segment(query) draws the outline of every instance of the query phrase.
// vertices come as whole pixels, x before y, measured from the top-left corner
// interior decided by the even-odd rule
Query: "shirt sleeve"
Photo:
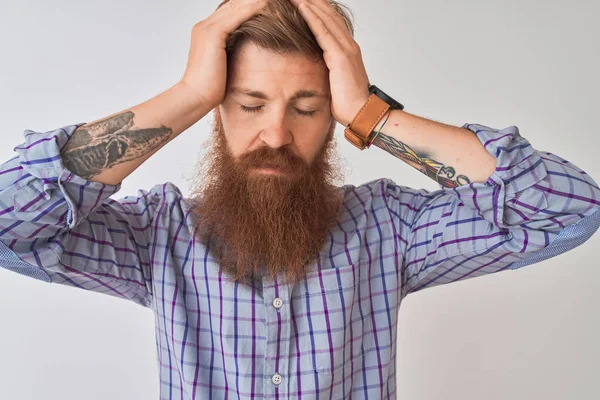
[[[400,225],[398,229],[406,234],[398,236],[398,246],[405,249],[402,269],[403,295],[425,288],[509,269],[516,269],[548,259],[581,245],[596,232],[600,224],[600,190],[597,183],[585,172],[570,162],[552,153],[537,150],[522,136],[516,126],[497,129],[477,124],[466,124],[462,127],[471,130],[478,138],[485,148],[496,160],[496,169],[485,183],[477,182],[453,188],[441,187],[437,191],[417,190],[393,184],[390,180],[387,186],[387,200],[391,213],[396,215]]]
[[[25,142],[14,148],[17,156],[0,165],[0,267],[43,281],[62,284],[127,299],[146,307],[151,305],[151,272],[148,254],[151,226],[159,200],[159,191],[140,191],[138,197],[128,196],[118,201],[108,198],[120,190],[120,185],[109,185],[87,180],[66,169],[61,161],[60,150],[81,123],[46,132],[24,131]]]

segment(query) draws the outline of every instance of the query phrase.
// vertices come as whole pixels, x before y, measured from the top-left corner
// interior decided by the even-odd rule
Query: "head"
[[[333,160],[333,135],[336,124],[331,112],[331,96],[329,86],[329,72],[323,58],[323,53],[307,24],[289,0],[271,0],[262,12],[240,26],[229,38],[226,48],[228,59],[227,92],[222,104],[213,111],[215,119],[212,140],[212,149],[202,161],[198,184],[193,189],[194,207],[197,232],[218,257],[222,269],[239,282],[258,274],[280,275],[286,280],[296,282],[304,276],[306,269],[317,255],[329,231],[337,220],[341,197],[334,182],[341,178],[339,169]],[[353,24],[339,3],[331,2],[346,19],[350,31]]]

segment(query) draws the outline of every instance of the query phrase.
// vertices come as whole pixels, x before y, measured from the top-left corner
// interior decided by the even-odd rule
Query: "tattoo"
[[[380,132],[373,144],[406,162],[443,186],[449,188],[465,185],[470,183],[470,179],[464,175],[455,176],[456,172],[454,168],[443,164],[432,159],[427,153],[423,152],[418,153],[405,144],[395,139]]]
[[[122,163],[136,159],[158,148],[169,140],[173,130],[163,125],[157,128],[133,129],[134,112],[127,111],[97,122],[79,127],[65,145],[61,152],[63,163],[67,169],[86,179],[99,174],[105,170]]]

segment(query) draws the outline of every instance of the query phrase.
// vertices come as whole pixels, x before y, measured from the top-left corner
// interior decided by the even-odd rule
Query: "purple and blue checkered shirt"
[[[265,278],[257,286],[236,284],[222,274],[211,250],[193,236],[189,203],[174,184],[168,182],[117,200],[111,198],[121,187],[89,181],[64,168],[59,152],[80,123],[46,132],[25,131],[25,142],[14,149],[18,155],[0,166],[0,264],[3,268],[44,281],[62,284],[124,298],[153,310],[155,316],[161,399],[248,399],[252,398],[391,399],[396,397],[396,341],[398,309],[405,295],[429,287],[533,264],[570,250],[586,241],[600,226],[600,189],[594,180],[576,166],[554,154],[535,150],[514,125],[501,130],[475,124],[465,124],[497,160],[497,168],[487,182],[430,191],[397,185],[387,178],[356,186],[346,185],[339,189],[344,193],[343,212],[305,280],[291,287]]]

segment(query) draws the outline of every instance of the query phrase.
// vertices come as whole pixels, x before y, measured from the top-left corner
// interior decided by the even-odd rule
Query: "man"
[[[574,165],[551,153],[536,151],[514,125],[501,130],[475,124],[453,127],[414,116],[370,83],[345,9],[326,0],[231,0],[194,27],[187,68],[181,81],[152,100],[98,121],[67,126],[47,132],[25,131],[25,143],[14,148],[18,155],[0,167],[0,253],[2,267],[45,281],[65,284],[121,297],[154,309],[157,332],[161,398],[351,398],[386,399],[395,397],[395,345],[398,305],[407,294],[436,285],[529,265],[568,251],[587,240],[600,226],[600,190],[594,180]],[[215,109],[214,143],[189,199],[170,182],[119,200],[108,198],[119,190],[121,181],[164,145]],[[438,191],[415,190],[383,178],[360,186],[335,186],[332,182],[339,177],[330,150],[336,122],[345,126],[345,137],[362,150],[375,146],[407,162],[441,184]]]

